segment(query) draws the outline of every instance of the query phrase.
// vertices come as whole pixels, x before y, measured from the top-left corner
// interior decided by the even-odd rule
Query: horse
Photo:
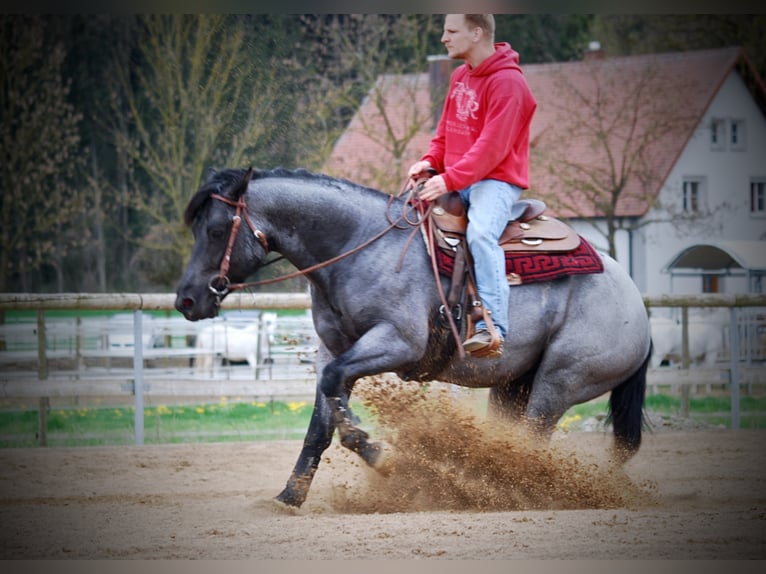
[[[349,409],[349,399],[357,379],[392,372],[403,380],[444,382],[471,388],[489,388],[489,411],[493,418],[519,420],[546,441],[567,409],[610,392],[609,414],[614,436],[611,449],[618,464],[627,461],[641,446],[647,366],[652,352],[648,316],[641,295],[631,278],[612,258],[602,255],[604,272],[571,276],[551,281],[513,285],[509,311],[511,328],[505,339],[505,351],[499,358],[479,358],[462,354],[453,331],[445,327],[445,313],[426,244],[412,229],[411,202],[350,181],[304,170],[214,169],[189,201],[183,217],[195,239],[189,262],[177,286],[175,308],[191,322],[217,316],[222,298],[268,262],[269,252],[276,252],[293,264],[309,281],[312,317],[320,342],[316,360],[317,381],[313,411],[299,456],[284,489],[274,499],[287,506],[300,507],[305,500],[322,455],[337,429],[341,445],[355,452],[372,468],[385,471],[388,451],[359,427],[360,419]],[[250,232],[237,233],[244,218]],[[442,289],[448,288],[449,278],[439,277]]]
[[[688,349],[690,364],[699,366],[714,367],[725,346],[724,341],[724,325],[722,321],[708,320],[695,320],[690,318],[688,324]],[[658,368],[665,362],[670,365],[681,363],[683,357],[682,340],[682,326],[680,322],[669,318],[658,316],[650,318],[650,327],[654,349],[651,364],[652,368]]]
[[[231,361],[246,361],[254,374],[258,367],[257,354],[259,339],[259,324],[256,322],[242,327],[221,323],[207,325],[200,329],[196,338],[195,348],[198,352],[196,363],[197,370],[216,372],[216,367],[222,365],[224,360]]]

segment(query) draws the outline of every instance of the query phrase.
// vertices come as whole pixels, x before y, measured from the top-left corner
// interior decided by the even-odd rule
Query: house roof
[[[656,82],[648,86],[648,104],[634,124],[623,118],[624,126],[607,136],[614,139],[612,149],[620,149],[627,124],[638,134],[651,141],[647,148],[648,164],[638,172],[651,176],[640,181],[635,175],[627,180],[616,209],[618,216],[640,216],[646,213],[694,131],[729,74],[734,70],[741,74],[766,116],[766,89],[741,48],[731,48],[594,59],[575,62],[522,65],[525,75],[538,104],[531,128],[530,195],[544,198],[562,216],[597,217],[603,213],[586,193],[573,193],[573,186],[562,177],[564,162],[604,169],[610,166],[606,153],[594,147],[592,141],[575,133],[572,126],[592,127],[598,123],[595,114],[584,102],[593,100],[598,88],[601,108],[625,114],[631,111],[630,98],[635,94],[638,78],[656,78]],[[394,193],[403,185],[408,167],[426,151],[433,131],[428,74],[409,74],[398,76],[381,76],[334,147],[325,169],[332,175],[343,177]],[[670,129],[654,142],[654,126],[659,124],[657,113],[668,113],[673,117],[687,119],[683,129]],[[560,193],[575,200],[567,207],[555,202]],[[396,152],[387,137],[390,132],[402,139]],[[619,172],[621,162],[618,156],[613,167]],[[415,121],[417,129],[405,136]]]

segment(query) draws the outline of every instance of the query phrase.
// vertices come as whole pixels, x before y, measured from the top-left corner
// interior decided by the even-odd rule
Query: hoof
[[[281,500],[277,497],[262,499],[253,504],[253,508],[258,511],[271,514],[290,515],[297,515],[300,511],[300,507],[289,505]]]
[[[284,509],[288,507],[290,508],[297,509],[302,505],[305,500],[305,496],[299,496],[288,488],[286,488],[278,495],[272,499],[276,505],[278,505]]]
[[[375,449],[375,455],[373,459],[370,463],[371,467],[383,476],[389,476],[393,470],[395,458],[394,452],[391,446],[383,442],[371,443],[370,447]]]

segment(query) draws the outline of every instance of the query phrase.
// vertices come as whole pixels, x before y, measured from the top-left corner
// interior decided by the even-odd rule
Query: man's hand
[[[411,190],[420,179],[431,176],[435,172],[428,161],[422,160],[413,164],[408,171],[408,180],[406,188],[407,190]]]
[[[443,178],[441,175],[436,175],[426,181],[424,185],[417,195],[419,199],[427,201],[432,201],[449,192]]]
[[[415,180],[424,175],[431,168],[431,164],[428,161],[422,160],[413,164],[410,168],[408,172],[408,178],[411,180]]]

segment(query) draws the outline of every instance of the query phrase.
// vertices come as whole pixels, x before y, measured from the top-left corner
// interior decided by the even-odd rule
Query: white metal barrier
[[[134,395],[136,444],[143,444],[143,407],[145,394],[214,395],[280,396],[313,393],[313,376],[285,379],[271,384],[268,362],[258,361],[255,377],[245,379],[230,376],[223,380],[213,374],[204,378],[175,370],[145,369],[145,361],[162,356],[188,357],[200,355],[201,351],[194,349],[156,349],[142,345],[126,345],[116,348],[89,348],[80,341],[66,348],[48,349],[48,333],[53,323],[46,321],[45,312],[51,310],[93,310],[132,311],[133,341],[146,341],[145,311],[173,311],[174,294],[0,294],[0,310],[37,310],[37,319],[35,325],[36,346],[13,351],[18,355],[0,353],[0,362],[37,356],[37,370],[33,377],[26,380],[0,378],[0,392],[7,397],[39,397],[41,419],[50,396],[130,394]],[[721,379],[730,386],[732,428],[739,428],[739,388],[741,384],[761,383],[764,379],[764,366],[756,360],[759,355],[749,350],[744,357],[740,354],[742,329],[739,318],[742,309],[766,307],[766,294],[714,294],[710,295],[648,295],[643,298],[648,309],[666,307],[681,308],[684,343],[684,369],[689,367],[688,344],[688,309],[697,307],[704,308],[720,307],[729,309],[729,364],[705,372],[708,380]],[[259,294],[235,293],[223,300],[222,310],[290,310],[311,308],[309,295],[300,293],[280,294]],[[95,357],[132,357],[132,370],[122,373],[122,377],[91,375],[78,370],[66,374],[49,372],[49,359],[72,356],[78,361]],[[755,345],[758,352],[766,339],[763,332],[758,332]],[[682,389],[701,382],[699,370]],[[40,442],[45,442],[45,421],[40,420]],[[14,329],[6,325],[5,335],[12,338]],[[310,348],[304,351],[310,363]],[[301,341],[295,341],[293,347],[301,347]],[[87,336],[87,331],[80,331],[79,337]],[[753,339],[749,339],[748,348],[753,346]],[[688,392],[685,397],[688,410]]]
[[[119,375],[114,372],[92,376],[82,372],[79,368],[66,373],[54,373],[54,378],[49,371],[49,359],[72,355],[72,348],[49,351],[45,312],[51,310],[91,310],[132,311],[133,341],[144,341],[144,311],[174,310],[174,294],[0,294],[0,310],[37,310],[37,318],[35,326],[37,367],[35,379],[16,374],[9,376],[5,371],[0,379],[0,389],[5,397],[36,396],[39,400],[39,441],[42,446],[46,443],[47,412],[51,396],[133,394],[135,407],[134,422],[136,444],[144,444],[144,394],[149,393],[157,394],[218,395],[227,393],[263,397],[270,393],[281,397],[291,394],[313,393],[313,376],[292,380],[282,380],[278,387],[252,377],[248,380],[203,381],[189,373],[182,376],[155,371],[149,383],[145,366],[145,358],[171,355],[168,350],[145,349],[143,344],[117,349],[104,349],[101,355],[107,357],[132,357],[132,370]],[[229,296],[222,302],[222,310],[289,310],[310,308],[310,299],[307,294],[294,293],[282,294],[255,294],[237,293]],[[75,346],[74,357],[78,365],[83,358],[99,356],[99,350],[84,350],[78,342]],[[30,350],[0,351],[4,362],[22,360]],[[176,356],[199,356],[200,351],[187,349],[175,353]]]

